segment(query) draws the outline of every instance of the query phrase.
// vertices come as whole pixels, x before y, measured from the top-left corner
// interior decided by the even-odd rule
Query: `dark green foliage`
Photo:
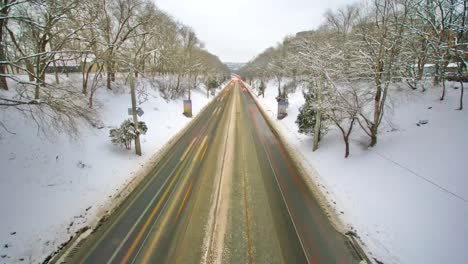
[[[309,134],[313,135],[314,131],[314,127],[316,123],[316,109],[314,103],[314,95],[311,93],[303,93],[304,97],[306,101],[303,106],[300,107],[298,116],[295,123],[298,124],[299,132],[303,134]],[[321,119],[321,123],[319,139],[327,132],[324,124],[327,120],[326,116],[322,115]]]
[[[219,86],[219,82],[215,79],[211,79],[210,81],[209,79],[208,85],[207,85],[209,89],[215,88]]]
[[[130,150],[132,141],[135,139],[136,133],[133,121],[131,119],[127,119],[121,124],[120,128],[110,129],[109,133],[110,131],[109,137],[111,138],[111,142],[114,144],[120,145],[125,148]],[[145,135],[148,129],[148,128],[145,122],[141,121],[138,122],[139,128],[139,133]]]
[[[148,128],[145,122],[141,121],[139,121],[138,123],[138,127],[141,135],[142,134],[145,135],[148,130]],[[133,126],[133,121],[132,124]]]

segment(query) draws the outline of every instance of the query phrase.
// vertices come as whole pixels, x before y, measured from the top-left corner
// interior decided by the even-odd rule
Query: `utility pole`
[[[136,98],[135,91],[134,68],[132,64],[130,67],[129,79],[131,96],[132,110],[133,119],[135,130],[135,150],[137,155],[140,156],[142,155],[141,148],[140,138],[140,134],[138,126],[138,118],[136,108]]]

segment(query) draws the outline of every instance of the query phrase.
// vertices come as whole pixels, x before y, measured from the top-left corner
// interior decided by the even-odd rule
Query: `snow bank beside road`
[[[378,145],[371,149],[366,148],[369,140],[356,128],[352,136],[350,158],[344,159],[344,148],[340,132],[334,128],[323,138],[318,151],[312,152],[312,138],[298,133],[295,122],[299,108],[304,102],[301,90],[289,96],[288,116],[284,119],[276,122],[280,131],[318,173],[317,182],[346,225],[355,229],[374,256],[385,263],[466,263],[468,239],[468,187],[467,169],[468,153],[468,116],[466,111],[455,111],[458,105],[459,90],[448,88],[446,100],[442,102],[438,100],[440,89],[428,90],[425,94],[402,86],[391,90],[392,111],[387,112],[387,124],[383,125],[379,137]],[[269,83],[265,93],[265,98],[258,97],[262,107],[276,120],[277,104],[275,98],[277,89],[275,83]],[[419,120],[429,120],[428,124],[417,126]],[[450,87],[460,86],[454,82]]]
[[[140,119],[147,123],[149,130],[142,138],[143,157],[139,157],[134,154],[134,150],[126,150],[112,145],[108,136],[110,128],[119,126],[124,119],[129,118],[127,110],[130,106],[130,96],[128,92],[116,94],[103,88],[98,90],[96,100],[104,125],[103,129],[83,128],[79,139],[72,141],[65,136],[56,136],[49,138],[37,134],[37,130],[33,122],[25,122],[18,112],[3,109],[0,114],[10,130],[14,131],[16,135],[3,133],[0,142],[0,166],[2,170],[0,174],[0,263],[36,263],[41,261],[79,229],[95,221],[99,213],[106,210],[110,200],[116,197],[126,184],[133,180],[138,171],[179,131],[192,120],[182,115],[183,109],[182,99],[168,102],[161,98],[158,92],[149,90],[148,101],[140,105],[145,113]],[[192,91],[193,114],[197,114],[211,99],[207,99],[204,88]]]

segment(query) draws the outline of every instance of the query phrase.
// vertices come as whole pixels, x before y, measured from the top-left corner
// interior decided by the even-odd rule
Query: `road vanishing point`
[[[114,212],[96,229],[87,237],[69,248],[54,262],[65,263],[117,263],[121,264],[142,263],[319,263],[331,264],[360,263],[361,258],[348,238],[336,230],[308,187],[304,176],[296,166],[289,153],[262,114],[249,91],[242,82],[232,80],[190,125],[185,132],[164,154],[152,170]]]

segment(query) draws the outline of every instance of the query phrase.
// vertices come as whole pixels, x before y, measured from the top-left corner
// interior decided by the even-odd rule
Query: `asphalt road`
[[[231,82],[207,107],[196,121],[155,166],[153,170],[107,221],[106,221],[85,240],[67,252],[62,259],[62,263],[325,263],[359,263],[358,259],[349,246],[345,237],[334,229],[329,220],[308,189],[302,177],[283,146],[268,125],[248,92],[237,82]]]

